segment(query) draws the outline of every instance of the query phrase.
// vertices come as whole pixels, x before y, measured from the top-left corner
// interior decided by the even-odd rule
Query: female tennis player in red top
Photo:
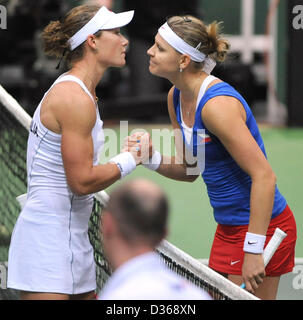
[[[174,84],[168,94],[168,111],[175,134],[177,156],[170,159],[155,151],[146,167],[172,179],[186,181],[194,181],[201,174],[207,188],[215,219],[218,224],[209,260],[209,266],[220,273],[227,275],[229,279],[238,284],[245,282],[246,289],[265,299],[275,299],[280,276],[291,271],[294,265],[294,254],[296,238],[296,227],[293,215],[284,198],[276,187],[276,177],[267,159],[262,138],[252,112],[244,99],[233,87],[209,74],[215,63],[224,61],[230,44],[220,35],[217,23],[206,25],[200,20],[192,16],[176,16],[168,19],[167,23],[160,27],[155,38],[155,43],[147,52],[150,57],[149,71],[153,74],[167,79]],[[265,246],[273,234],[276,226],[288,233],[265,270],[262,254]],[[187,156],[189,152],[197,162],[198,173],[193,174],[191,166],[193,161]]]

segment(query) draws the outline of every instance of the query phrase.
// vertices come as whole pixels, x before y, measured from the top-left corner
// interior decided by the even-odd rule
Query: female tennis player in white
[[[115,14],[104,7],[94,6],[80,6],[71,10],[62,21],[51,22],[45,29],[43,35],[46,54],[62,57],[63,54],[71,66],[69,71],[58,78],[44,96],[34,114],[28,141],[27,160],[28,186],[28,198],[14,228],[9,251],[8,272],[8,287],[20,290],[22,299],[88,299],[93,297],[96,284],[93,250],[88,237],[88,222],[92,210],[93,198],[92,193],[102,190],[134,170],[138,163],[137,152],[122,152],[103,165],[98,165],[98,156],[104,143],[103,125],[97,108],[95,89],[108,67],[123,67],[125,63],[125,54],[128,40],[120,34],[120,28],[132,20],[134,11]]]
[[[153,153],[150,163],[145,166],[171,179],[193,182],[201,173],[207,188],[215,219],[218,224],[209,260],[209,266],[215,270],[228,276],[229,279],[240,285],[244,281],[247,289],[263,299],[274,299],[277,292],[280,276],[291,271],[294,265],[294,257],[296,238],[296,224],[292,213],[285,199],[276,187],[276,177],[267,160],[264,145],[257,124],[251,111],[243,97],[231,86],[209,74],[214,64],[214,60],[220,62],[224,60],[229,47],[228,43],[219,32],[217,23],[206,25],[200,20],[191,16],[176,16],[171,18],[159,29],[155,39],[155,43],[147,52],[150,57],[149,69],[152,74],[168,79],[174,85],[168,93],[168,110],[175,133],[177,152],[177,159],[164,157],[157,151]],[[288,234],[265,269],[262,252],[275,230],[277,226]],[[184,150],[191,154],[197,162],[198,172],[194,175],[190,172]]]

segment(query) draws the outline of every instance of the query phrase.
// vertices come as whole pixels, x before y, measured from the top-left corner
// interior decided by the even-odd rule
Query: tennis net
[[[1,183],[0,192],[0,262],[7,261],[9,243],[12,231],[15,223],[20,212],[20,206],[15,197],[26,192],[26,152],[28,132],[30,126],[31,118],[18,103],[15,99],[11,96],[0,86],[0,179]],[[255,297],[231,282],[192,257],[165,240],[161,244],[158,248],[158,252],[168,267],[191,282],[207,291],[216,299],[234,299],[238,300],[255,299]],[[100,219],[103,207],[106,205],[109,197],[103,190],[95,195],[93,208],[89,223],[89,237],[94,250],[94,256],[96,265],[97,291],[101,290],[111,273],[111,269],[104,255],[102,244],[102,229],[100,233]],[[18,296],[15,290],[6,289],[0,286],[0,299],[16,299]]]

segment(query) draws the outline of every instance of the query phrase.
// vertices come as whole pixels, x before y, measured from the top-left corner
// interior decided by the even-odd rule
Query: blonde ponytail
[[[209,54],[213,59],[219,62],[223,62],[225,59],[230,46],[229,42],[226,39],[222,38],[220,31],[222,22],[217,22],[215,21],[210,24],[206,26],[206,31],[208,35],[209,49],[208,47]]]

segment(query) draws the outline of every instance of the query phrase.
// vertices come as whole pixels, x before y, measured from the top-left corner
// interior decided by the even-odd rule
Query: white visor
[[[117,14],[109,10],[103,5],[94,16],[91,20],[90,20],[78,31],[69,39],[70,46],[71,50],[73,50],[86,41],[88,36],[95,33],[100,30],[108,30],[122,27],[130,23],[133,18],[134,14],[134,10],[120,13]]]
[[[171,29],[167,23],[165,23],[159,28],[158,32],[163,39],[177,51],[181,53],[182,54],[188,54],[193,61],[197,62],[201,62],[205,60],[206,56],[206,55],[201,52],[187,43],[181,38]]]

